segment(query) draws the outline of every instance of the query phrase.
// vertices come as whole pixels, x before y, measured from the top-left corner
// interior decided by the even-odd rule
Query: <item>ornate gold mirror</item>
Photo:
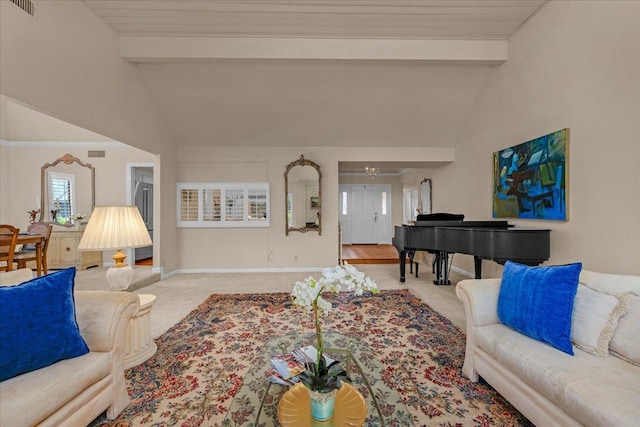
[[[431,179],[426,178],[421,181],[420,186],[421,202],[421,214],[432,214],[432,196],[431,192],[432,190],[432,186]]]
[[[91,164],[85,163],[70,154],[65,154],[51,163],[45,163],[41,168],[41,184],[40,217],[39,221],[52,222],[63,225],[72,223],[71,217],[78,215],[89,216],[95,205],[95,169]]]
[[[306,159],[301,154],[300,159],[287,164],[284,176],[285,180],[285,189],[286,235],[293,231],[303,232],[312,231],[317,231],[320,236],[321,232],[321,174],[319,165],[311,161]]]

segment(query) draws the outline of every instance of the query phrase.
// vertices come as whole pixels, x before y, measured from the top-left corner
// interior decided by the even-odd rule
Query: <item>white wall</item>
[[[267,270],[320,268],[335,265],[338,260],[338,184],[344,180],[338,178],[338,161],[368,161],[383,158],[389,161],[432,161],[449,162],[454,160],[453,149],[404,147],[362,149],[330,147],[308,147],[293,150],[289,147],[247,148],[182,147],[180,151],[180,182],[270,182],[271,224],[269,228],[235,229],[178,229],[178,243],[179,263],[182,270],[215,270],[256,269]],[[286,216],[285,211],[284,170],[287,164],[300,158],[300,154],[320,165],[322,176],[322,236],[314,231],[305,233],[295,232],[285,235]],[[394,201],[394,221],[401,222],[401,209],[397,220]]]
[[[522,27],[509,43],[510,58],[506,63],[492,70],[456,151],[456,162],[437,171],[435,176],[434,205],[439,210],[464,212],[468,218],[486,219],[491,217],[492,152],[521,143],[566,127],[570,128],[569,182],[568,201],[570,218],[568,222],[523,220],[510,221],[520,226],[551,228],[551,258],[547,265],[581,261],[586,269],[627,274],[640,274],[637,252],[640,239],[640,166],[640,24],[640,2],[600,1],[582,2],[553,0]],[[456,264],[467,271],[473,271],[469,257],[456,256]],[[501,270],[485,263],[487,275],[498,275]]]
[[[0,93],[56,118],[157,155],[156,162],[162,162],[157,169],[158,176],[156,186],[161,190],[153,202],[161,227],[154,242],[161,252],[153,255],[166,272],[177,269],[175,239],[176,235],[175,184],[177,176],[177,151],[164,119],[158,111],[145,83],[136,66],[120,59],[117,37],[113,31],[88,10],[81,1],[54,1],[41,1],[37,3],[37,18],[32,18],[7,1],[0,2]]]

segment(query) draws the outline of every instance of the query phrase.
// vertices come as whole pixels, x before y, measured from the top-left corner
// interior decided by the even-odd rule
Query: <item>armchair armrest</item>
[[[33,274],[31,270],[27,268],[18,269],[6,272],[0,273],[0,286],[11,286],[19,284],[33,279]]]
[[[492,279],[471,279],[460,281],[456,288],[456,294],[463,303],[465,308],[465,313],[467,321],[467,326],[471,325],[475,327],[492,324],[501,323],[497,314],[499,290],[500,290],[501,279],[496,278]]]
[[[107,408],[106,415],[108,419],[114,419],[130,402],[126,387],[124,373],[124,357],[126,349],[126,332],[129,321],[139,310],[139,299],[136,294],[128,292],[96,291],[76,291],[74,295],[76,308],[76,315],[81,334],[91,351],[104,352],[111,352],[111,371],[113,396],[111,401],[111,405]]]
[[[81,334],[91,351],[110,352],[119,347],[124,347],[124,337],[129,319],[136,314],[139,308],[139,300],[137,295],[129,292],[93,291],[76,291],[74,295],[76,306],[76,315]]]
[[[493,324],[501,323],[497,313],[498,301],[501,279],[467,279],[459,282],[456,287],[456,295],[464,304],[466,320],[466,337],[465,358],[462,370],[465,375],[474,382],[479,381],[479,376],[475,368],[475,336],[477,327]]]

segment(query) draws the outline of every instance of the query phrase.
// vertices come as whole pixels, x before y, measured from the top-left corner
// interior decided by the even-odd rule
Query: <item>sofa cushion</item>
[[[637,421],[640,417],[640,367],[628,363],[616,357],[601,358],[576,349],[574,358],[500,324],[477,327],[475,338],[476,344],[498,360],[503,366],[524,380],[527,384],[563,409],[569,415],[585,425],[606,427],[637,426]]]
[[[618,325],[619,319],[630,309],[626,299],[595,290],[583,284],[579,284],[574,303],[571,334],[573,343],[584,351],[602,357],[607,357],[609,353],[609,344]]]
[[[111,354],[107,352],[92,352],[79,357],[60,361],[52,365],[7,380],[0,383],[0,417],[3,427],[16,426],[36,425],[57,411],[91,386],[110,375],[111,365]],[[110,387],[111,381],[107,381],[103,387]]]
[[[0,287],[0,363],[0,381],[50,365],[60,360],[80,356],[90,352],[81,336],[77,322],[73,293],[75,273],[75,268],[70,268],[34,279],[15,286]]]
[[[639,366],[640,366],[640,296],[633,294],[629,294],[624,297],[627,301],[629,305],[629,310],[619,321],[618,326],[610,343],[610,348],[613,354]]]
[[[571,340],[571,321],[574,301],[582,264],[578,263],[560,266],[540,267],[531,267],[513,262],[507,260],[503,273],[498,302],[498,315],[501,322],[526,335],[537,340],[545,342],[568,354],[573,355]]]
[[[582,270],[580,277],[580,283],[584,283],[591,288],[600,291],[618,295],[624,294],[630,292],[635,293],[640,295],[640,276],[624,275],[605,273],[600,273],[587,270]]]

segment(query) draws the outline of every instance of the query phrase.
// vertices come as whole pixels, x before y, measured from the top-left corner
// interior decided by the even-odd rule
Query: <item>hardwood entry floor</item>
[[[375,244],[344,244],[342,247],[342,259],[351,264],[394,264],[398,263],[398,253],[393,245]]]

